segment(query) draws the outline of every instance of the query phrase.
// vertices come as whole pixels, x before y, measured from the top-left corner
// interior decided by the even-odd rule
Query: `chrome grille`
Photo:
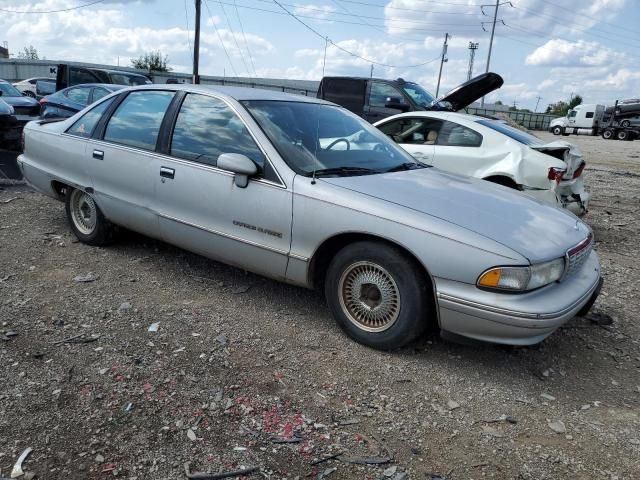
[[[565,276],[565,278],[571,275],[580,269],[589,256],[593,248],[593,237],[591,233],[587,238],[574,247],[567,251],[567,266]]]

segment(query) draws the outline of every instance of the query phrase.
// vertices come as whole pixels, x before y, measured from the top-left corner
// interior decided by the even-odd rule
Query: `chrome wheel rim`
[[[401,303],[399,290],[395,281],[390,273],[381,266],[371,262],[361,261],[351,265],[344,270],[339,282],[339,298],[341,307],[344,313],[351,322],[359,328],[368,332],[381,332],[390,328],[396,321],[399,315]]]
[[[70,204],[70,209],[71,215],[74,225],[81,234],[90,235],[96,229],[97,213],[97,209],[94,201],[91,196],[80,190],[74,190],[71,195]]]

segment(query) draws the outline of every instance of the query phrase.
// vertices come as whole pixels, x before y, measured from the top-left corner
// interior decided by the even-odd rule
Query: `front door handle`
[[[171,168],[165,167],[161,167],[160,170],[160,176],[164,178],[167,178],[174,179],[175,175],[175,170]]]
[[[93,150],[93,158],[99,160],[104,160],[104,152],[99,150]]]

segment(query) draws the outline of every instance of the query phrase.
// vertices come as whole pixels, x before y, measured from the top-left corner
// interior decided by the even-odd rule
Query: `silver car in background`
[[[375,348],[396,349],[419,337],[428,326],[437,326],[444,332],[492,342],[521,345],[538,343],[571,318],[591,308],[601,285],[600,267],[590,228],[573,215],[488,182],[447,173],[420,164],[378,130],[346,110],[322,100],[253,89],[167,85],[136,87],[115,93],[64,121],[29,123],[25,129],[25,150],[18,162],[28,182],[37,190],[64,202],[71,227],[80,240],[93,246],[109,243],[117,225],[157,238],[199,254],[295,285],[323,290],[335,321],[355,340]]]

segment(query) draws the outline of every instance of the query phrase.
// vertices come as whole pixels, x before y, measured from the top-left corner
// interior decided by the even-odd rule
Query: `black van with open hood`
[[[441,97],[437,99],[419,85],[400,78],[396,80],[388,80],[375,78],[353,77],[323,77],[318,90],[317,97],[341,105],[372,123],[376,122],[386,117],[409,111],[440,110],[458,111],[467,107],[475,101],[501,87],[504,82],[501,76],[492,72],[480,75],[460,85]]]

